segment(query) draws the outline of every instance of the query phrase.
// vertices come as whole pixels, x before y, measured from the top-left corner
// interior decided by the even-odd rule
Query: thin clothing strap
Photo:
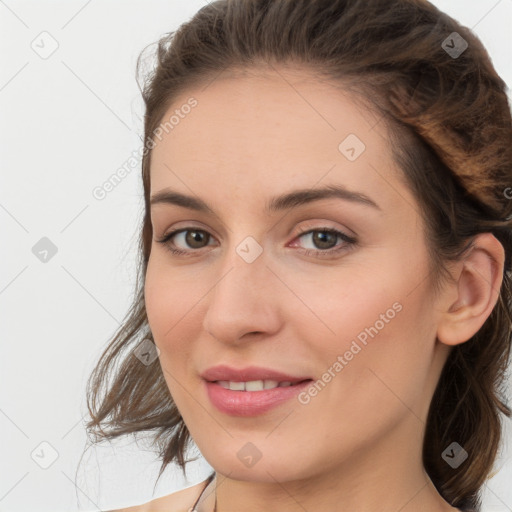
[[[204,487],[199,496],[195,502],[192,507],[192,511],[195,512],[196,508],[196,507],[202,496],[205,490],[215,477],[215,472],[214,472],[208,476],[206,483]]]

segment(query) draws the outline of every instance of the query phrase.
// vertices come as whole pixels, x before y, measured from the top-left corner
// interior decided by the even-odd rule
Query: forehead
[[[280,68],[275,70],[256,71],[217,76],[201,86],[188,89],[177,97],[162,119],[163,124],[174,114],[179,114],[179,122],[163,132],[152,152],[151,177],[151,194],[168,187],[199,195],[218,196],[218,201],[239,195],[249,201],[261,194],[266,195],[292,187],[313,187],[317,184],[339,183],[349,188],[360,189],[364,181],[367,192],[382,185],[383,174],[390,179],[397,170],[390,151],[387,131],[375,113],[367,109],[349,93],[310,73],[293,69]],[[196,102],[194,108],[183,108],[192,99]]]

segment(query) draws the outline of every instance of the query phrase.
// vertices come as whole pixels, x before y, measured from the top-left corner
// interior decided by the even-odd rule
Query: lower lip
[[[284,402],[294,397],[310,384],[313,380],[308,380],[291,386],[281,387],[258,391],[235,391],[222,387],[218,383],[205,381],[208,395],[211,401],[216,408],[224,413],[237,416],[253,416],[264,413]]]

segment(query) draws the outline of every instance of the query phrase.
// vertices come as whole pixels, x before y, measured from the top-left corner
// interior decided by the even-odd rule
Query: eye
[[[162,239],[156,241],[167,247],[174,255],[188,255],[191,251],[188,250],[176,249],[174,241],[170,241],[179,235],[185,235],[182,239],[185,243],[190,245],[193,249],[200,249],[202,248],[201,244],[206,240],[210,240],[211,236],[207,231],[190,227],[175,230],[170,232]]]
[[[311,242],[319,248],[313,249],[301,249],[302,254],[309,256],[327,257],[349,249],[357,243],[356,239],[338,230],[324,227],[314,229],[304,230],[299,233],[297,239],[309,237]],[[157,242],[163,244],[172,254],[177,255],[191,256],[196,250],[204,248],[213,237],[207,231],[197,228],[189,227],[175,230],[170,232],[163,238]],[[185,249],[177,248],[175,239],[177,239],[181,235],[181,245],[187,245],[193,249]],[[341,245],[335,246],[338,239],[342,241]]]
[[[325,228],[320,228],[305,230],[299,233],[298,239],[308,237],[315,247],[321,247],[318,249],[306,249],[301,251],[304,255],[311,256],[328,257],[349,249],[357,243],[356,239],[336,229],[324,227]],[[336,241],[339,239],[343,240],[342,241],[341,245],[336,246]]]

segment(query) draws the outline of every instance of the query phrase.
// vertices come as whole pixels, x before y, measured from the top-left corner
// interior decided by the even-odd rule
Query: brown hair
[[[510,417],[512,413],[504,397],[504,384],[510,355],[512,318],[511,309],[512,204],[505,191],[512,183],[512,122],[505,84],[496,72],[483,45],[472,32],[424,0],[218,0],[199,10],[192,19],[158,40],[155,69],[145,76],[142,93],[145,104],[144,138],[146,149],[142,163],[145,209],[139,245],[139,263],[135,297],[127,318],[101,356],[87,384],[88,407],[91,417],[86,429],[100,440],[143,431],[154,431],[153,441],[159,449],[162,463],[157,482],[169,462],[177,462],[185,474],[184,454],[191,437],[171,397],[159,364],[144,365],[131,353],[143,338],[152,340],[144,303],[143,284],[151,248],[152,230],[149,205],[151,149],[154,145],[154,133],[171,103],[188,88],[214,80],[223,70],[252,70],[258,66],[291,65],[312,71],[316,77],[330,80],[380,114],[388,129],[395,160],[403,171],[403,178],[417,198],[424,219],[433,272],[431,282],[438,285],[440,276],[448,278],[445,263],[463,256],[477,233],[492,232],[505,248],[505,269],[498,302],[479,332],[470,340],[454,347],[445,365],[429,409],[423,448],[424,467],[442,497],[456,508],[480,508],[480,489],[492,470],[501,439],[500,412]],[[442,453],[454,440],[468,452],[468,459],[455,470],[443,460]],[[141,70],[142,53],[137,64],[137,73]]]

